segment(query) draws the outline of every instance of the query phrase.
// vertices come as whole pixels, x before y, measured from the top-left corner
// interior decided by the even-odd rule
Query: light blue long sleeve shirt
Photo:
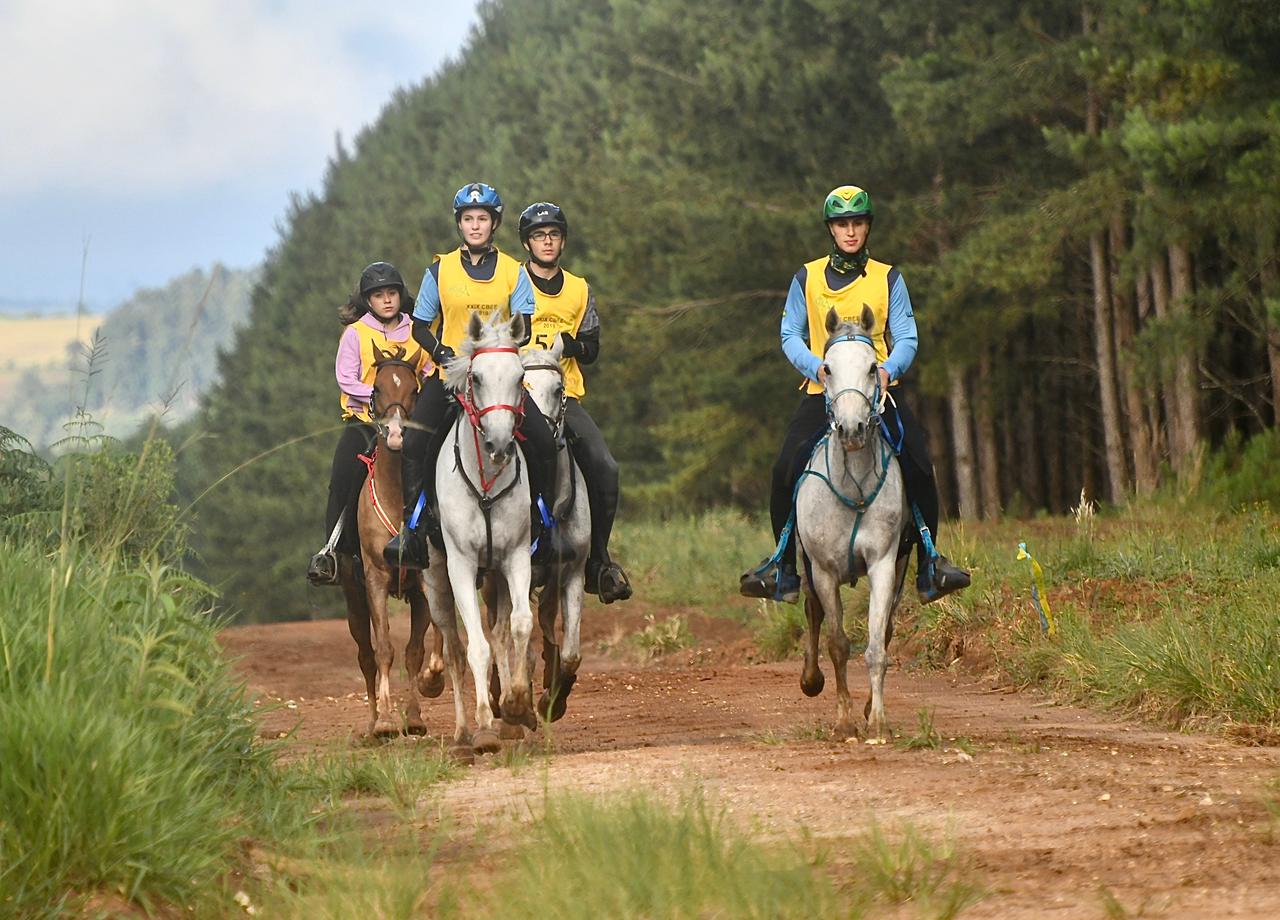
[[[889,274],[889,303],[886,338],[891,345],[889,355],[881,365],[888,373],[891,381],[900,379],[911,366],[917,351],[918,339],[917,328],[907,287],[899,272],[892,268]],[[781,344],[785,355],[795,368],[806,377],[815,382],[822,360],[811,352],[809,345],[808,312],[805,294],[807,268],[801,268],[794,277],[789,289],[780,325]]]
[[[438,278],[439,262],[434,262],[426,269],[415,303],[413,314],[414,319],[430,324],[440,315],[441,305]],[[523,266],[517,276],[516,285],[509,297],[509,308],[512,315],[518,312],[530,317],[534,314],[535,304],[533,288]],[[486,280],[483,276],[475,274],[468,262],[464,258],[463,265],[468,274],[480,280]],[[494,267],[489,267],[487,273],[488,278],[493,277]],[[483,261],[478,268],[482,273],[487,266]]]

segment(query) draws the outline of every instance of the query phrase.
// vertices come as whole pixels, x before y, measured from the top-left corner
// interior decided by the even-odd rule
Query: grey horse
[[[523,369],[516,343],[524,339],[526,319],[519,313],[506,323],[485,322],[473,314],[457,357],[446,366],[447,382],[464,408],[442,445],[434,475],[445,554],[433,548],[426,577],[431,617],[444,636],[445,657],[454,691],[455,715],[455,751],[469,744],[473,753],[494,753],[501,747],[487,685],[491,661],[496,659],[501,689],[500,705],[504,721],[536,728],[528,645],[532,633],[529,492],[527,469],[514,436],[523,399]],[[469,733],[463,693],[462,648],[456,621],[460,614],[466,634],[466,658],[475,684],[475,735]],[[476,588],[484,573],[493,576],[498,602],[494,627],[481,613]]]
[[[904,484],[896,456],[881,431],[878,416],[882,400],[875,349],[869,337],[875,318],[865,305],[858,325],[841,321],[833,308],[825,318],[829,337],[823,361],[827,372],[824,386],[831,428],[817,446],[796,488],[796,532],[803,562],[801,572],[808,629],[801,689],[811,697],[821,692],[824,682],[818,661],[818,634],[825,616],[828,627],[828,648],[837,680],[837,737],[848,738],[859,734],[849,696],[846,669],[850,651],[839,588],[866,575],[870,587],[866,657],[871,694],[863,713],[867,738],[883,740],[890,734],[884,707],[884,682],[893,615],[899,598],[908,557],[898,553],[905,523],[910,520]]]
[[[538,600],[538,616],[543,638],[543,693],[538,704],[538,712],[554,721],[562,717],[581,661],[580,628],[584,594],[585,570],[591,535],[590,506],[584,477],[567,445],[565,426],[566,404],[563,371],[560,362],[564,342],[557,336],[550,350],[530,349],[521,354],[525,370],[525,385],[534,401],[552,426],[557,442],[557,493],[560,502],[554,512],[560,531],[560,543],[563,553],[552,566]],[[558,612],[563,616],[562,644],[556,642],[555,627]]]

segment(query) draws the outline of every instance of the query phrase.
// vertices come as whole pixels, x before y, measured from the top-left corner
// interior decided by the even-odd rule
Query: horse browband
[[[871,338],[863,334],[855,333],[848,333],[828,340],[824,347],[824,358],[827,351],[835,344],[846,341],[859,342],[869,345],[874,349],[875,345]]]

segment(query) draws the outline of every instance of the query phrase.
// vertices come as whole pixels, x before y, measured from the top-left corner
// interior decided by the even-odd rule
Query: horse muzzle
[[[841,425],[836,426],[836,433],[841,446],[846,453],[857,451],[865,447],[867,442],[868,427],[866,423],[860,422],[848,428]]]
[[[514,457],[516,446],[514,439],[508,440],[503,447],[498,448],[488,439],[484,440],[484,449],[490,462],[500,468],[506,465]]]
[[[386,444],[388,449],[394,451],[400,451],[403,446],[404,429],[401,423],[399,416],[394,416],[386,423],[385,428]]]

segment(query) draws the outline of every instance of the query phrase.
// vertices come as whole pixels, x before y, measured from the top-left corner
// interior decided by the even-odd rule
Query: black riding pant
[[[604,438],[594,421],[576,398],[566,400],[565,422],[571,451],[582,471],[590,500],[591,532],[591,556],[603,564],[609,561],[608,542],[616,515],[619,498],[619,468],[605,442]]]
[[[414,408],[412,419],[419,427],[407,427],[404,438],[404,459],[408,462],[404,470],[406,514],[407,520],[417,500],[418,494],[429,481],[441,448],[460,407],[437,373],[425,381]],[[522,388],[524,416],[517,430],[524,438],[522,447],[532,494],[542,495],[549,508],[555,499],[555,449],[554,436],[548,422]]]
[[[773,468],[770,510],[775,539],[779,538],[791,513],[794,490],[815,446],[828,426],[824,394],[809,394],[803,398],[789,423],[782,447]],[[931,533],[936,535],[939,515],[937,490],[925,432],[908,407],[909,394],[903,394],[904,387],[900,385],[891,389],[891,399],[885,403],[884,420],[892,439],[897,442],[900,422],[903,441],[899,458],[908,500],[918,508]],[[793,535],[783,550],[783,562],[794,567],[796,556]],[[914,523],[909,529],[915,533]]]
[[[325,522],[325,540],[327,541],[344,509],[350,509],[339,546],[343,551],[350,551],[359,543],[354,538],[357,532],[355,514],[360,488],[366,478],[367,468],[357,455],[361,453],[368,455],[376,442],[377,432],[375,427],[352,417],[346,422],[336,445],[332,463]]]

